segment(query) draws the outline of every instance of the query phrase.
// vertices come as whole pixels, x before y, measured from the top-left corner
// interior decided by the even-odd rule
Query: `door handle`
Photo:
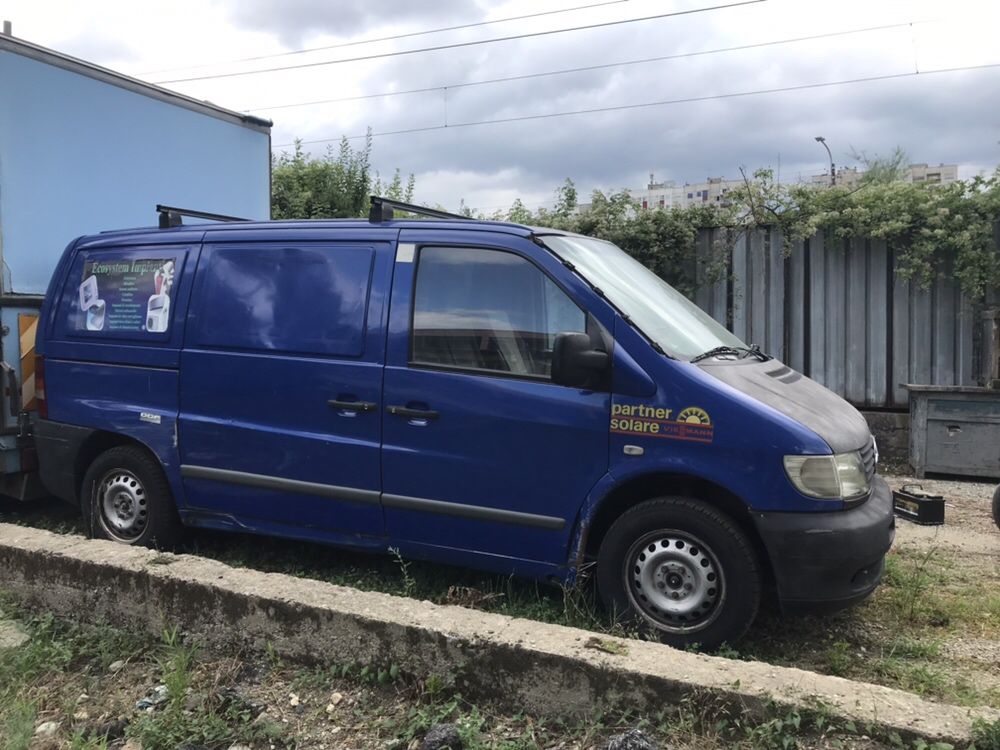
[[[414,409],[399,405],[391,405],[386,408],[390,414],[410,419],[434,420],[439,418],[439,412],[431,410]]]
[[[376,409],[376,404],[372,402],[362,401],[347,401],[332,399],[327,401],[328,405],[332,408],[339,410],[363,412],[372,411]]]

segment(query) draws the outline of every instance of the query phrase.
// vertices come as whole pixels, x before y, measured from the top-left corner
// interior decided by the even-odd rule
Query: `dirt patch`
[[[470,704],[440,677],[411,679],[392,669],[372,670],[346,665],[311,669],[296,667],[270,655],[224,655],[203,651],[175,630],[168,630],[160,642],[110,626],[81,626],[49,618],[27,618],[23,625],[31,637],[17,657],[0,657],[0,745],[7,750],[118,750],[122,748],[224,750],[238,745],[253,750],[316,750],[336,747],[378,750],[417,750],[436,726],[438,735],[458,734],[465,750],[554,748],[580,750],[605,747],[610,736],[639,729],[652,748],[768,750],[781,748],[882,750],[906,748],[896,737],[873,739],[865,728],[837,723],[821,712],[788,712],[757,722],[699,699],[664,705],[654,714],[598,714],[579,721],[554,721],[487,703]]]
[[[918,485],[929,492],[945,497],[945,524],[940,526],[921,526],[902,519],[897,524],[897,545],[918,548],[937,547],[955,553],[955,561],[959,566],[977,569],[986,575],[1000,576],[1000,531],[992,517],[992,499],[996,484],[982,482],[925,478],[919,479],[907,476],[886,476],[886,480],[894,490],[907,485]]]

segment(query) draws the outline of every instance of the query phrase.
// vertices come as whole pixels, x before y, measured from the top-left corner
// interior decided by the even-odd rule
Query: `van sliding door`
[[[368,242],[212,243],[203,247],[191,303],[181,364],[179,442],[187,506],[213,525],[230,518],[256,530],[300,536],[336,532],[353,537],[382,535],[383,527],[380,503],[381,377],[384,344],[381,335],[384,297],[371,291],[373,278],[379,290],[390,270],[390,244]]]

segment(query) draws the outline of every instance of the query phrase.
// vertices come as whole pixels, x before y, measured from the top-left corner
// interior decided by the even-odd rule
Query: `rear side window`
[[[63,330],[70,335],[106,339],[158,340],[168,337],[175,322],[174,305],[176,297],[176,285],[180,279],[187,252],[174,246],[90,251],[81,252],[75,260],[60,306]]]
[[[548,378],[551,370],[551,357],[555,336],[561,332],[585,332],[585,314],[555,283],[530,261],[510,252],[475,248],[423,247],[419,253],[414,300],[412,331],[412,363],[418,364]]]
[[[365,321],[374,251],[365,247],[260,244],[205,246],[199,264],[186,337],[188,344],[194,346],[336,356],[360,356],[363,352]]]

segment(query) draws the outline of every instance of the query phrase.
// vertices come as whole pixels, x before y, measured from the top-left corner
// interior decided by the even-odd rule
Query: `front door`
[[[456,562],[473,559],[481,566],[507,571],[540,573],[566,562],[568,540],[579,508],[589,491],[608,469],[609,394],[555,385],[549,378],[553,340],[558,332],[586,330],[587,315],[530,257],[531,243],[511,236],[510,247],[425,244],[403,232],[394,273],[391,322],[383,398],[383,502],[387,534],[402,547]]]
[[[383,535],[380,504],[380,435],[383,293],[391,268],[391,247],[388,243],[328,242],[241,243],[205,245],[200,258],[181,359],[179,443],[187,508],[263,531],[320,537],[333,532],[354,537]]]

